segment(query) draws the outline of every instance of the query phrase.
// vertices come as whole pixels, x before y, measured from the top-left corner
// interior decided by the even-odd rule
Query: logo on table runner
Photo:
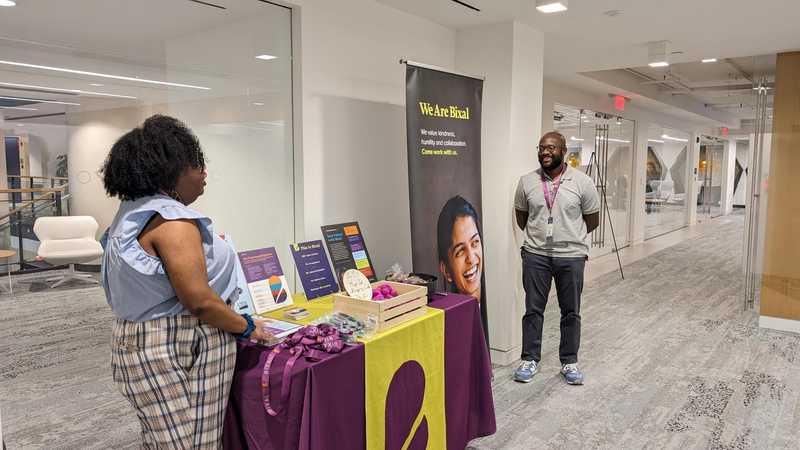
[[[423,450],[427,448],[428,440],[428,420],[422,412],[422,407],[425,394],[425,373],[423,368],[416,360],[409,360],[402,364],[395,373],[390,383],[386,399],[385,422],[385,450]]]

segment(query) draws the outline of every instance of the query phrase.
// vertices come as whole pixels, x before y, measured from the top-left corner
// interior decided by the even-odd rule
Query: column
[[[736,139],[730,136],[725,143],[725,148],[723,157],[721,186],[722,190],[721,195],[721,203],[722,215],[727,215],[731,213],[733,208],[734,183],[735,179],[736,145]]]
[[[646,174],[648,139],[648,134],[650,123],[639,119],[636,123],[635,151],[633,163],[632,198],[632,213],[631,244],[634,245],[643,242],[645,238],[646,214],[645,208],[646,190]]]
[[[686,184],[687,188],[686,199],[688,203],[686,222],[687,225],[691,226],[697,223],[697,200],[699,193],[698,173],[699,157],[699,134],[695,132],[690,135],[688,150],[689,154],[688,159],[687,181]]]
[[[800,177],[796,176],[800,163],[800,111],[800,52],[780,53],[777,58],[772,142],[770,153],[768,192],[769,198],[766,211],[764,252],[760,307],[760,326],[800,333],[800,240],[798,236],[800,220]]]
[[[521,319],[524,312],[524,298],[521,282],[521,264],[519,250],[523,242],[521,233],[514,224],[513,197],[519,177],[538,167],[536,148],[541,131],[542,119],[543,61],[543,33],[516,21],[459,30],[456,37],[456,68],[462,72],[485,75],[482,118],[482,168],[484,248],[490,340],[493,363],[508,364],[519,358],[521,345]],[[544,114],[552,114],[551,109]]]

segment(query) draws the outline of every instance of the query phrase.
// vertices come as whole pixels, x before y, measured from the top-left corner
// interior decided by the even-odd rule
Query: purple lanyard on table
[[[552,212],[560,186],[562,182],[562,178],[567,168],[563,163],[561,172],[553,180],[553,192],[551,193],[545,177],[545,172],[542,168],[541,179],[542,187],[546,203],[549,213],[548,224],[553,224]]]
[[[318,326],[308,326],[296,332],[275,347],[268,355],[262,374],[261,380],[263,404],[266,411],[270,416],[276,416],[281,412],[272,406],[269,378],[272,365],[275,357],[284,350],[288,349],[291,356],[287,361],[283,369],[281,388],[281,404],[285,405],[290,393],[292,369],[299,358],[304,355],[311,360],[321,360],[325,354],[332,354],[341,352],[344,346],[338,330],[329,324],[322,324]]]

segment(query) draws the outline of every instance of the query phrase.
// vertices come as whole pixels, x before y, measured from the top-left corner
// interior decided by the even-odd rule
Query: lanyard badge
[[[567,168],[565,163],[560,173],[553,181],[553,191],[551,192],[544,174],[544,170],[542,170],[541,177],[542,187],[549,214],[546,227],[546,239],[548,243],[553,241],[554,228],[553,209],[560,186],[562,182],[562,177]]]

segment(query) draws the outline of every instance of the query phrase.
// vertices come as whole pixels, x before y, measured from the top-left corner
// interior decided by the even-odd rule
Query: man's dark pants
[[[526,311],[522,321],[523,331],[522,360],[534,360],[539,363],[541,357],[542,335],[545,308],[553,279],[555,279],[558,300],[561,313],[560,329],[561,333],[559,352],[561,364],[576,363],[580,342],[581,322],[580,307],[586,257],[555,257],[538,255],[522,250],[523,272],[523,286],[525,291]]]

